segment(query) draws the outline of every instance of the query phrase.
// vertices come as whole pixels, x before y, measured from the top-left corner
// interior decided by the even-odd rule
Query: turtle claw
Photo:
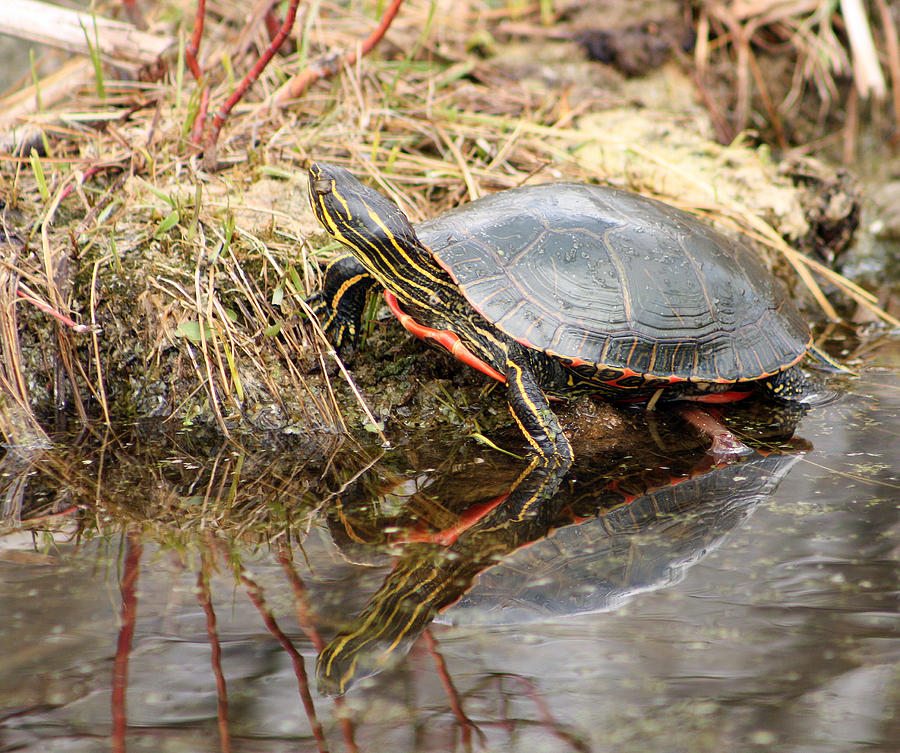
[[[358,348],[360,337],[360,329],[350,317],[344,316],[339,308],[332,307],[322,292],[318,292],[308,297],[306,301],[310,311],[317,320],[324,336],[333,347],[338,356],[343,359],[353,355]]]
[[[325,269],[322,289],[305,299],[311,312],[319,322],[322,330],[328,340],[334,347],[339,357],[350,356],[356,351],[363,328],[362,321],[364,310],[369,294],[377,284],[375,280],[349,252],[335,257]]]

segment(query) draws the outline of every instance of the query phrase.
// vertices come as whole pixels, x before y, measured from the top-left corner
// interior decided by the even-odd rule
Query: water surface
[[[178,438],[167,445],[151,434],[86,441],[46,457],[5,461],[4,513],[25,518],[0,537],[0,750],[51,751],[281,751],[314,750],[478,751],[896,751],[900,733],[900,409],[897,343],[878,348],[871,365],[840,400],[804,415],[793,433],[759,427],[753,455],[719,468],[670,427],[648,427],[635,447],[582,440],[577,468],[545,515],[514,526],[491,506],[513,484],[523,465],[470,440],[429,442],[388,451],[327,443],[241,452]],[[316,670],[316,655],[332,656],[333,678]]]

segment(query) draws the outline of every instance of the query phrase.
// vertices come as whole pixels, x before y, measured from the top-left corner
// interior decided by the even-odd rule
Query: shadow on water
[[[0,537],[0,630],[5,658],[0,667],[0,750],[299,750],[661,750],[888,750],[900,736],[900,630],[897,617],[898,534],[897,423],[900,384],[888,373],[869,378],[880,403],[854,396],[806,415],[752,402],[728,411],[727,422],[754,451],[730,463],[712,461],[702,440],[678,420],[577,405],[567,420],[575,427],[578,463],[549,502],[523,516],[510,501],[534,480],[522,462],[472,442],[422,438],[390,453],[331,440],[262,448],[212,447],[195,434],[167,436],[145,426],[106,437],[83,436],[48,454],[3,459],[4,536]]]

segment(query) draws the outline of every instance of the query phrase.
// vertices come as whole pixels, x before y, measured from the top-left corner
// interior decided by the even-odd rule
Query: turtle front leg
[[[353,349],[358,343],[362,328],[362,319],[368,295],[377,281],[350,252],[336,257],[329,262],[324,272],[322,290],[310,296],[307,301],[325,333],[334,345],[338,353],[342,354],[346,349]]]
[[[533,370],[521,348],[516,346],[511,348],[506,357],[506,372],[507,398],[511,413],[531,446],[542,459],[558,464],[563,468],[563,473],[571,467],[574,459],[574,454],[570,443],[538,382]]]

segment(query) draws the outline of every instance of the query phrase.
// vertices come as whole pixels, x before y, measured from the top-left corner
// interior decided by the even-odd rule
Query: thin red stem
[[[399,10],[403,0],[392,0],[391,4],[386,10],[379,25],[359,47],[359,54],[364,56],[370,52],[378,43],[383,37],[393,21]],[[356,62],[356,51],[352,51],[346,62],[349,66]]]
[[[461,725],[462,741],[466,750],[471,748],[471,734],[473,730],[480,733],[477,727],[468,717],[463,710],[460,696],[454,684],[444,659],[439,651],[437,642],[430,629],[426,629],[423,635],[427,648],[435,663],[440,678],[448,697],[451,709]]]
[[[279,545],[278,558],[281,565],[290,582],[294,595],[298,622],[304,633],[311,642],[317,652],[321,652],[325,644],[312,621],[307,589],[294,568],[290,551],[287,544],[283,542]]]
[[[77,333],[81,334],[91,332],[93,329],[92,325],[80,324],[77,323],[69,317],[53,308],[48,304],[40,299],[28,294],[21,289],[17,289],[17,296],[30,303],[42,311],[55,318],[64,325],[71,328]]]
[[[276,638],[291,658],[298,683],[299,690],[304,708],[320,753],[327,753],[327,745],[322,726],[318,719],[313,700],[311,695],[303,658],[286,634],[281,629],[266,604],[262,588],[251,578],[247,571],[242,569],[239,573],[241,580],[247,588],[247,593],[259,612],[267,628]]]
[[[208,112],[210,93],[209,86],[204,86],[201,91],[198,107],[191,133],[191,143],[196,146],[200,146]]]
[[[211,566],[208,556],[204,553],[202,557],[201,568],[197,576],[198,600],[206,616],[207,630],[211,648],[211,662],[216,681],[217,697],[217,718],[220,737],[220,746],[222,753],[230,753],[230,735],[228,725],[228,705],[227,686],[221,662],[222,653],[217,628],[217,620],[210,596],[208,576]]]
[[[135,630],[137,606],[136,588],[140,569],[140,560],[142,552],[142,541],[139,533],[129,533],[126,537],[126,551],[120,588],[122,602],[121,621],[113,667],[111,695],[112,730],[112,753],[125,753],[127,722],[126,695],[128,678],[128,664]]]
[[[202,71],[197,60],[204,26],[205,14],[206,0],[198,0],[197,9],[195,16],[194,27],[193,33],[190,41],[185,50],[185,60],[190,70],[196,81],[200,81],[202,77]]]
[[[276,101],[281,102],[300,97],[314,82],[322,78],[336,74],[345,65],[353,65],[359,57],[368,54],[384,36],[399,11],[403,0],[393,0],[383,15],[378,27],[356,48],[330,61],[311,66],[298,74],[278,93]]]
[[[208,157],[214,153],[214,149],[222,126],[233,108],[246,92],[256,81],[261,73],[287,37],[293,26],[295,19],[299,0],[291,0],[285,20],[268,47],[216,114],[212,124],[207,146],[210,151]]]
[[[278,558],[290,582],[294,595],[298,622],[301,628],[318,653],[322,651],[325,644],[312,619],[312,611],[309,605],[308,590],[296,571],[289,546],[286,542],[282,541],[278,551]],[[337,714],[347,748],[348,753],[358,753],[358,747],[355,741],[355,726],[345,707],[343,698],[339,697],[334,699]]]

